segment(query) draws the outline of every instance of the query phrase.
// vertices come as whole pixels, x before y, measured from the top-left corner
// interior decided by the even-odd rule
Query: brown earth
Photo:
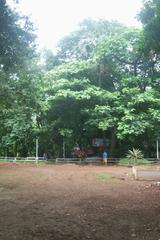
[[[0,164],[0,240],[63,240],[85,240],[89,239],[96,240],[128,240],[132,239],[139,240],[160,240],[160,188],[151,182],[137,181],[133,180],[131,173],[131,168],[106,166],[88,166],[66,165],[40,165],[38,166],[30,164]],[[108,173],[114,177],[110,179],[101,179],[101,173]]]

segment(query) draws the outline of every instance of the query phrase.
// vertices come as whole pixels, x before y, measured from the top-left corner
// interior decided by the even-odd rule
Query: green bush
[[[142,159],[128,158],[123,158],[125,159],[121,159],[118,164],[121,165],[126,165],[130,166],[135,165],[143,165],[148,164],[151,162],[146,159],[142,158]]]
[[[144,157],[142,152],[140,151],[142,150],[136,149],[133,148],[132,150],[128,150],[128,152],[126,156],[126,158],[131,159],[135,159],[135,160],[139,159],[143,159]]]
[[[119,163],[121,165],[138,165],[149,164],[150,162],[148,160],[144,159],[143,153],[140,151],[142,150],[136,149],[133,148],[132,150],[128,150],[128,152],[126,156],[126,158],[120,160]]]

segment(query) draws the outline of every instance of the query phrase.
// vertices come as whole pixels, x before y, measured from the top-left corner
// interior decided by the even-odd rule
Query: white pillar
[[[39,148],[38,143],[38,137],[36,140],[36,163],[38,163],[38,146]]]
[[[156,147],[157,145],[157,159],[159,159],[159,141],[157,137]]]

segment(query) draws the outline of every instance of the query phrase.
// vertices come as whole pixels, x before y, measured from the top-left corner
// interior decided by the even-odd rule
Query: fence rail
[[[34,163],[42,162],[51,163],[49,162],[56,163],[66,164],[69,163],[86,164],[92,163],[93,164],[102,164],[102,158],[98,157],[88,157],[83,159],[81,158],[65,158],[47,159],[47,160],[43,157],[37,157],[39,158],[33,157],[2,157],[4,156],[0,157],[0,162],[36,162]],[[115,165],[120,163],[123,158],[108,158],[107,161],[108,164],[115,164]],[[160,159],[152,158],[144,158],[149,161],[150,164],[160,163]],[[122,163],[121,165],[123,165]],[[125,165],[127,165],[126,163]]]
[[[0,162],[41,162],[46,160],[42,157],[37,157],[39,158],[33,157],[0,157]]]
[[[95,163],[99,164],[103,162],[102,158],[98,157],[89,157],[87,158],[82,159],[80,158],[56,158],[56,163],[79,163],[83,164],[84,162],[84,164],[91,163]],[[108,158],[107,161],[108,164],[117,164],[123,159],[125,158]],[[160,163],[160,159],[152,158],[145,158],[145,160],[148,160],[150,164],[155,163]]]

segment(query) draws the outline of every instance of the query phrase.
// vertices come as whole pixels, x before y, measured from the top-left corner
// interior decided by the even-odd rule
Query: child
[[[103,163],[106,164],[107,164],[108,153],[105,151],[103,153]]]

